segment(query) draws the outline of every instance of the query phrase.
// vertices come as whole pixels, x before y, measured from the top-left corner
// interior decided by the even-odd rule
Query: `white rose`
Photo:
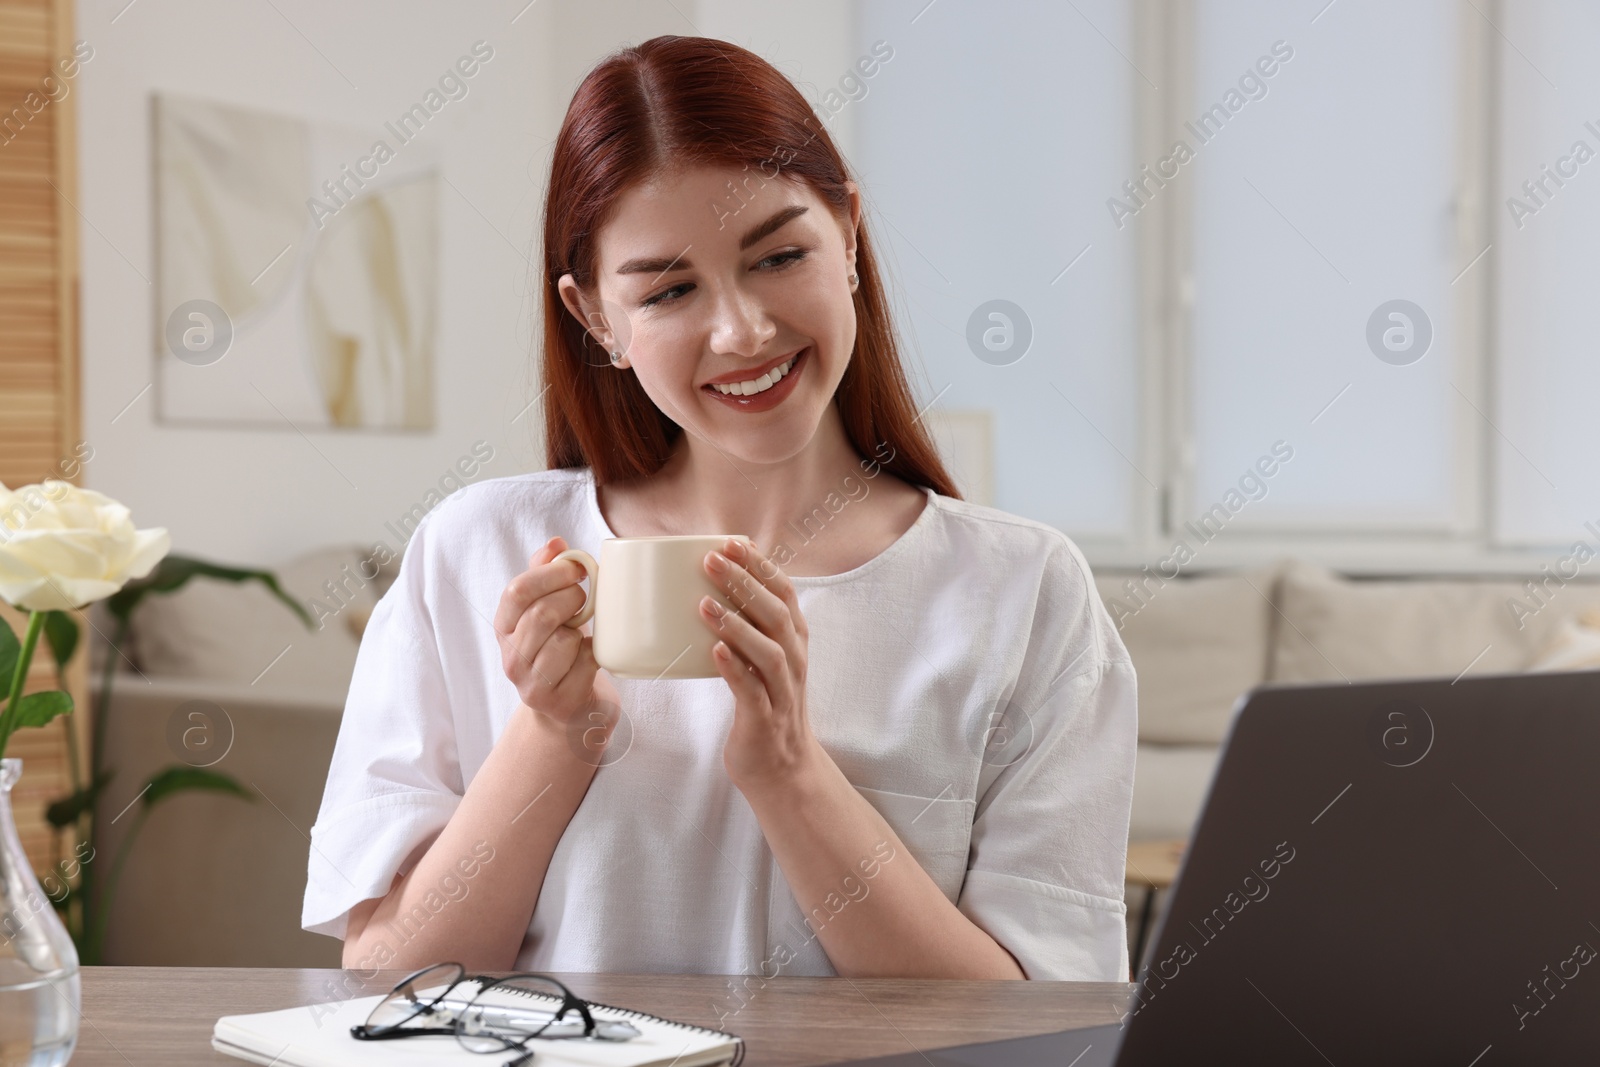
[[[106,598],[120,590],[128,580],[146,576],[170,549],[170,536],[165,528],[135,530],[127,507],[102,494],[53,479],[13,491],[0,484],[0,597],[23,610],[36,611],[73,609]]]

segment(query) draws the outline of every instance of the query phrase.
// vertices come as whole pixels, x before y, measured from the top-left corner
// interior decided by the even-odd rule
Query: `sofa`
[[[1548,580],[1529,591],[1528,579],[1468,577],[1348,577],[1301,559],[1285,558],[1266,566],[1164,580],[1152,572],[1096,571],[1095,581],[1137,669],[1140,725],[1129,840],[1187,839],[1198,815],[1238,698],[1256,684],[1331,682],[1600,667],[1600,580]]]
[[[197,577],[175,593],[146,597],[135,611],[116,666],[104,740],[107,763],[117,774],[98,801],[95,824],[95,862],[114,863],[121,852],[143,783],[165,767],[190,765],[227,773],[252,792],[252,800],[210,791],[180,792],[154,806],[125,860],[111,905],[103,963],[151,965],[338,967],[341,949],[338,941],[299,929],[310,842],[308,834],[317,814],[364,621],[397,573],[397,559],[374,571],[372,550],[351,544],[314,551],[273,569],[282,587],[315,616],[312,630],[258,582],[236,584]],[[91,692],[98,697],[107,642],[97,642]],[[94,620],[100,634],[114,632],[109,618]]]
[[[118,776],[102,798],[97,817],[97,856],[115,857],[134,818],[121,816],[150,775],[176,762],[205,763],[231,774],[254,793],[253,801],[207,791],[178,794],[153,809],[126,861],[112,907],[105,962],[148,965],[339,966],[340,944],[298,926],[310,839],[364,620],[393,577],[393,565],[369,580],[359,566],[371,552],[354,544],[319,550],[276,568],[284,587],[303,602],[320,599],[320,629],[311,632],[259,585],[196,580],[175,594],[148,598],[136,612],[115,680],[106,741]],[[1549,587],[1537,611],[1513,614],[1507,601],[1533,603],[1520,580],[1465,578],[1350,578],[1303,560],[1285,559],[1258,568],[1198,573],[1160,582],[1148,572],[1097,571],[1096,584],[1137,667],[1140,722],[1130,839],[1186,838],[1202,803],[1237,697],[1256,684],[1600,666],[1600,582]],[[196,722],[203,725],[198,747],[180,740]]]

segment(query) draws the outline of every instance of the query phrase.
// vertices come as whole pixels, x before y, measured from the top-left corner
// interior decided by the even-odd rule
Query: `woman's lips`
[[[719,401],[736,410],[747,413],[763,412],[777,406],[794,391],[796,380],[808,365],[812,348],[808,346],[795,357],[795,361],[787,374],[769,389],[751,396],[724,394],[708,383],[701,388]]]

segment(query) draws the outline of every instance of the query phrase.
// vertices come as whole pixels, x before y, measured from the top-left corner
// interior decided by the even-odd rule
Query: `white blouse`
[[[810,633],[806,705],[813,733],[952,903],[1014,956],[1030,979],[1127,981],[1129,966],[1123,885],[1137,734],[1136,673],[1075,543],[1051,526],[926,491],[930,501],[910,528],[878,556],[843,575],[792,578]],[[411,869],[445,825],[520,701],[503,668],[491,622],[504,587],[552,535],[595,555],[611,533],[599,509],[591,470],[581,467],[486,480],[455,491],[417,524],[396,580],[367,623],[312,838],[302,928],[343,939],[352,906],[387,893],[395,875]],[[735,706],[721,677],[691,680],[615,680],[626,718],[557,846],[514,966],[535,971],[834,975],[817,933],[828,915],[803,916],[748,804],[727,777],[721,756]],[[869,894],[881,848],[826,901],[831,915]],[[857,496],[830,495],[827,510],[834,515],[871,492],[864,478]],[[788,549],[802,559],[807,533],[796,528]],[[447,907],[453,888],[442,885],[427,908]]]

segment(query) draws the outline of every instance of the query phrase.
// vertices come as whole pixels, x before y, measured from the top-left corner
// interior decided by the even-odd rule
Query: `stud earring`
[[[611,362],[615,365],[619,365],[623,357],[623,352],[619,349],[611,351],[610,356]]]

